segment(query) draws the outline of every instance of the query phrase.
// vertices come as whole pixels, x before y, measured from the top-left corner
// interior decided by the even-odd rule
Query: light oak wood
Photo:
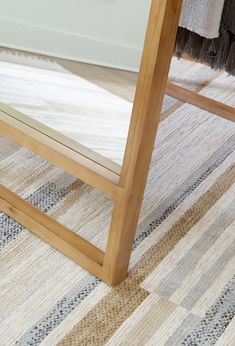
[[[149,167],[155,140],[158,125],[160,118],[162,104],[173,51],[176,34],[178,26],[182,1],[180,0],[153,0],[152,3],[139,76],[137,84],[136,92],[124,160],[121,174],[120,185],[124,188],[127,193],[122,202],[116,202],[114,208],[112,221],[104,263],[104,269],[106,272],[106,282],[112,285],[117,284],[125,278],[128,267],[132,246],[137,224]]]
[[[235,108],[222,103],[212,99],[204,96],[195,92],[179,86],[169,82],[167,84],[166,90],[166,94],[182,101],[193,105],[209,112],[215,114],[224,118],[231,121],[235,121]]]
[[[121,166],[115,162],[111,161],[111,160],[88,148],[74,140],[60,133],[38,121],[24,114],[5,104],[0,101],[0,111],[1,111],[9,115],[19,121],[45,135],[52,139],[75,151],[89,160],[94,162],[108,170],[120,176],[121,170]]]
[[[110,285],[114,285],[123,280],[126,276],[141,205],[161,111],[164,92],[171,96],[194,105],[230,120],[234,120],[234,109],[221,103],[210,99],[194,92],[167,82],[168,74],[183,0],[152,0],[152,3],[140,71],[138,79],[132,114],[126,149],[122,168],[104,157],[52,130],[5,105],[0,104],[0,134],[7,136],[18,143],[32,150],[46,159],[113,198],[115,202],[109,236],[105,254],[99,249],[29,204],[11,191],[0,185],[0,210],[7,214],[80,265]],[[104,79],[101,84],[107,83],[108,78]],[[103,68],[99,68],[102,75]]]
[[[14,141],[30,149],[41,156],[45,159],[60,167],[86,183],[95,187],[110,196],[118,200],[123,196],[124,190],[119,185],[119,175],[113,172],[75,151],[60,143],[48,136],[36,130],[11,116],[12,115],[0,111],[0,134],[7,136]]]
[[[56,221],[52,218],[31,205],[21,198],[0,184],[0,209],[5,213],[27,228],[36,235],[51,245],[77,263],[94,274],[100,277],[102,276],[102,266],[104,257],[104,253],[98,248]]]

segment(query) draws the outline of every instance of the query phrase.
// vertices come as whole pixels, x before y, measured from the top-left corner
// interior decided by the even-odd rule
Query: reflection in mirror
[[[82,66],[84,76],[84,69],[87,65],[87,71],[93,71],[93,82],[79,76],[79,67],[77,75],[57,62],[51,60],[39,59],[33,59],[29,56],[24,57],[22,56],[15,57],[9,61],[9,56],[4,59],[4,53],[1,59],[0,68],[1,84],[0,82],[1,101],[18,110],[26,115],[31,123],[33,119],[65,136],[69,139],[68,143],[72,146],[76,143],[80,143],[107,158],[119,164],[122,163],[132,107],[132,103],[127,100],[132,97],[119,97],[117,91],[115,96],[115,88],[108,88],[108,82],[106,88],[102,87],[94,80],[95,74],[100,76],[97,80],[102,79],[99,72],[104,71],[109,72],[109,84],[112,85],[112,73],[117,74],[117,71],[94,66],[76,63],[77,67]],[[133,84],[135,83],[135,74],[133,74]],[[120,75],[124,77],[124,73],[120,71]],[[135,92],[132,87],[132,95]],[[27,118],[24,118],[24,122],[27,122]]]

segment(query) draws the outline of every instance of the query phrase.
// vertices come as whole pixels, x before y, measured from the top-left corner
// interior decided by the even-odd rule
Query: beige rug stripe
[[[137,264],[129,275],[126,280],[116,287],[96,305],[94,309],[89,312],[86,317],[75,326],[58,345],[77,345],[81,343],[88,344],[102,345],[108,340],[127,318],[143,301],[147,297],[149,293],[139,287],[139,285],[174,247],[177,243],[210,209],[232,185],[235,181],[235,164],[227,170],[203,196],[199,198],[196,202],[181,218],[157,244],[153,245]],[[99,315],[99,319],[95,318]]]
[[[219,296],[224,286],[224,284],[230,280],[234,273],[235,254],[230,260],[221,273],[217,279],[212,285],[201,297],[192,309],[191,312],[196,315],[203,316],[203,313],[208,310],[212,303],[214,303]],[[234,232],[235,227],[235,223],[233,223],[231,227],[231,228]]]
[[[132,334],[133,324],[135,324],[136,319],[140,316],[145,315],[138,309],[136,309],[129,319],[126,320],[121,327],[113,337],[109,340],[108,345],[113,345],[113,344],[121,342],[127,338],[129,334]],[[223,285],[217,289],[219,290],[213,290],[214,294],[211,298],[209,306],[207,305],[202,306],[202,310],[200,315],[203,319],[207,310],[221,293],[223,287],[226,282],[228,282],[232,275],[231,271],[234,271],[234,264],[235,262],[233,262],[233,266],[231,262],[231,270],[227,267],[222,270],[222,273],[224,273],[224,277],[222,278],[215,276],[215,281],[218,281]],[[177,311],[173,312],[176,320],[173,326],[174,319],[173,314],[170,318],[169,329],[167,329],[167,326],[163,326],[160,328],[164,328],[164,335],[161,336],[161,342],[164,338],[164,336],[171,336],[172,332],[177,330],[177,320],[179,324],[185,319],[180,317],[181,309],[187,311],[188,316],[191,312],[185,309],[186,308],[177,307]],[[198,227],[196,228],[193,227],[181,241],[186,244],[188,241],[188,235],[191,233],[192,236],[196,234],[200,229],[201,222],[197,222]],[[227,238],[227,242],[231,244],[231,239],[230,235],[232,235],[235,225],[234,224],[227,228],[225,233],[228,233],[220,237]],[[191,282],[192,287],[198,280],[197,273],[195,273],[195,268],[189,273],[192,275]],[[228,197],[228,192],[223,195],[223,197],[218,201],[222,203],[216,203],[217,207],[216,210],[218,215],[218,208],[222,206],[224,200],[224,196]],[[157,276],[151,279],[153,280],[156,286],[160,281]],[[142,310],[146,309],[146,306],[148,306],[147,298],[142,305]],[[178,307],[177,301],[171,298],[170,301]],[[148,286],[141,284],[141,287],[149,291]],[[153,293],[149,299],[153,296],[159,296],[159,292]],[[217,257],[217,253],[215,250],[212,258]],[[207,221],[204,216],[200,221],[203,220],[206,224]],[[232,187],[228,190],[233,197],[232,191]],[[170,253],[168,257],[173,253],[175,253],[175,247],[174,250]],[[157,333],[158,328],[154,330],[158,336],[158,331]],[[184,290],[184,285],[182,285],[180,289]],[[181,248],[181,252],[185,253],[183,248]],[[195,311],[190,311],[196,315],[199,315],[193,312]],[[203,265],[202,264],[202,268],[205,269]],[[143,329],[142,331],[144,334],[145,332]],[[214,205],[213,207],[210,209],[214,209]],[[157,345],[161,345],[158,342]],[[206,233],[207,229],[204,230]],[[208,212],[206,215],[210,214]],[[220,211],[223,213],[223,210]],[[171,282],[168,283],[171,285]],[[234,257],[232,260],[234,261]],[[157,311],[156,314],[157,317]]]
[[[42,186],[48,181],[52,181],[59,178],[61,174],[65,174],[61,169],[55,170],[54,167],[47,162],[36,156],[33,153],[22,148],[19,151],[2,161],[0,161],[0,179],[2,184],[12,189],[17,194],[21,193],[21,196],[24,198],[28,196]],[[24,161],[24,166],[22,163],[22,157],[28,159]],[[32,171],[32,167],[36,167],[34,171]],[[28,173],[31,171],[31,174]]]
[[[143,320],[143,316],[147,316],[147,315],[152,308],[152,306],[158,304],[156,303],[160,301],[160,296],[156,294],[157,295],[150,294],[136,309],[126,320],[122,325],[115,333],[112,337],[105,345],[111,345],[115,344],[116,341],[121,344],[125,341],[129,334],[133,332],[131,331],[136,328],[137,325],[139,325],[140,321]]]
[[[14,277],[14,273],[7,279],[6,288],[9,287],[9,282],[18,282],[14,285],[15,289],[10,290],[2,297],[1,306],[3,310],[8,315],[2,322],[0,328],[0,345],[13,345],[21,335],[38,321],[48,311],[48,307],[57,303],[68,291],[75,282],[79,282],[87,276],[86,272],[68,260],[63,264],[63,271],[60,266],[62,256],[55,251],[51,251],[50,246],[35,238],[35,240],[31,239],[29,246],[36,252],[29,257],[24,256],[24,262],[21,257],[19,260],[19,270]],[[54,276],[48,271],[43,274],[43,268],[48,267],[50,263],[54,268]],[[23,284],[26,279],[30,284],[28,291],[22,291]],[[26,235],[18,238],[23,244]],[[10,313],[12,306],[16,306],[14,313]],[[31,246],[33,240],[35,246]],[[40,290],[37,289],[37,284],[40,288]],[[20,295],[15,292],[20,291]]]
[[[107,346],[120,345],[133,345],[133,340],[135,340],[135,345],[146,345],[150,342],[155,339],[156,332],[161,334],[161,340],[168,340],[172,331],[176,330],[181,323],[189,314],[187,310],[179,306],[156,294],[151,294],[134,312],[122,325],[112,337],[105,345]],[[165,314],[165,318],[159,322],[159,315],[160,311],[164,311],[166,309],[170,309],[169,314]],[[153,307],[151,306],[155,305],[155,313],[147,320],[148,316],[148,312]],[[159,346],[160,344],[159,340],[153,344]],[[147,323],[148,332],[143,324],[146,324]],[[139,329],[135,328],[139,324]],[[144,322],[141,325],[140,321]],[[160,338],[157,336],[158,340]],[[160,307],[163,305],[163,308]]]
[[[125,340],[121,345],[133,345],[133,343],[140,345],[145,345],[146,343],[156,330],[160,328],[164,322],[173,312],[176,308],[176,305],[162,298],[159,299],[156,299],[155,303],[153,303],[150,309],[147,313],[143,315],[139,323],[133,329],[129,331],[128,335],[126,335]]]
[[[57,328],[53,329],[45,339],[40,344],[40,346],[49,346],[56,345],[66,334],[69,331],[83,318],[86,316],[89,311],[93,309],[103,296],[107,294],[110,290],[112,289],[103,283],[102,283],[96,287],[87,297],[87,298],[82,301],[78,308],[71,312],[67,317]]]
[[[153,244],[157,243],[162,236],[175,224],[176,220],[179,220],[189,208],[191,208],[197,199],[205,193],[206,193],[218,178],[219,176],[225,172],[227,168],[235,162],[235,153],[229,156],[214,172],[210,174],[210,179],[205,179],[185,200],[181,203],[179,207],[174,210],[158,227],[158,228],[142,241],[138,246],[137,251],[133,251],[130,264],[130,269],[132,269],[143,255],[144,255]],[[168,271],[173,268],[168,268],[168,260],[173,257],[175,262],[177,262],[178,257],[182,258],[181,250],[177,251],[180,244],[179,242],[172,252],[161,263],[141,285],[141,287],[146,289],[151,292],[145,285],[146,282],[150,288],[152,283],[147,279],[155,275],[156,271],[158,276],[160,271],[163,271],[160,277],[164,277],[165,275],[164,271]],[[213,214],[213,218],[216,218],[218,214],[214,215],[215,211],[214,210],[217,204],[219,204],[219,208],[224,205],[220,201],[224,199],[224,197],[229,192],[226,192],[224,196],[213,206],[208,214]],[[198,229],[194,232],[196,225],[189,231],[194,233],[193,238],[197,238]],[[197,225],[203,225],[202,221],[206,216],[199,221]],[[171,260],[171,262],[169,265],[175,267]],[[174,256],[175,252],[178,255]],[[215,213],[218,213],[217,209]]]
[[[47,303],[54,304],[62,297],[70,287],[73,280],[77,281],[88,275],[86,271],[66,260],[62,271],[59,262],[63,256],[57,252],[52,252],[50,246],[34,236],[27,232],[17,238],[14,242],[15,244],[13,248],[7,247],[4,254],[4,259],[1,263],[3,272],[5,279],[1,280],[1,293],[0,297],[1,307],[7,315],[12,305],[18,304],[15,309],[15,313],[10,315],[1,323],[0,330],[0,334],[4,327],[8,323],[17,321],[16,316],[19,313],[29,311],[29,321],[33,323],[33,318],[37,321],[37,316],[34,317],[30,316],[30,312],[32,309],[31,303],[34,302],[34,306],[40,305],[41,312],[45,309],[44,313],[46,313],[48,307]],[[54,266],[54,278],[49,271],[42,274],[42,269],[50,264]],[[30,289],[26,292],[21,292],[21,288],[25,280],[31,283]],[[17,282],[17,291],[21,293],[17,295],[15,290],[9,290],[9,286],[13,281]],[[36,288],[40,283],[40,293],[45,298],[41,301]],[[13,251],[16,253],[14,257],[17,262],[17,267],[14,263],[13,256]],[[47,291],[51,293],[46,295]],[[31,295],[26,299],[29,294]],[[8,269],[8,275],[6,274]]]
[[[71,193],[60,203],[54,208],[52,213],[50,213],[55,219],[73,231],[97,246],[102,250],[105,251],[106,247],[107,236],[111,221],[113,202],[109,197],[101,193],[97,190],[88,185],[84,185],[79,191],[76,189]]]
[[[125,321],[125,322],[117,332],[111,339],[108,344],[112,345],[119,342],[120,338],[121,340],[126,339],[130,332],[132,334],[131,327],[133,322],[136,318],[137,314],[142,314],[136,310],[129,320]],[[223,206],[223,201],[230,195],[230,199],[232,195],[233,197],[232,190],[232,186],[219,200],[217,203],[212,206],[210,210],[213,209],[215,205],[217,205],[216,210],[218,216],[218,210],[220,206]],[[196,228],[192,227],[185,237],[180,240],[185,244],[187,243],[187,239],[189,234],[193,231],[197,234],[198,231],[200,231],[200,226]],[[230,273],[226,272],[226,276],[222,282],[222,288],[225,282],[227,282],[230,278],[229,274]],[[191,274],[194,274],[191,281],[191,285],[197,282],[197,276],[195,279],[194,269]],[[141,287],[149,291],[149,285],[145,285],[141,284]],[[171,326],[168,331],[166,328],[166,335],[167,335],[174,330]],[[204,216],[196,225],[200,225],[203,219],[205,223],[209,220],[205,220]],[[230,235],[232,230],[232,226],[226,230],[228,235]],[[153,281],[156,283],[161,282],[155,278],[151,278],[153,279],[149,281]],[[173,253],[175,253],[175,247],[174,250],[167,255],[165,258],[169,257]],[[211,304],[216,299],[211,299]],[[175,301],[172,301],[172,303],[177,305]],[[182,321],[179,316],[177,320]],[[203,312],[205,315],[205,305]],[[181,250],[184,255],[183,247]],[[184,290],[184,284],[181,289]],[[221,290],[219,290],[218,295],[220,294]],[[210,212],[207,212],[206,215],[207,216]],[[142,305],[146,305],[146,301]],[[221,207],[221,214],[223,210]],[[213,212],[214,218],[216,217]],[[216,281],[221,279],[217,278]],[[149,278],[151,276],[151,275],[147,277]],[[204,231],[206,232],[206,228]],[[184,227],[184,225],[181,226]],[[234,265],[233,268],[234,271]],[[153,293],[156,294],[158,293]]]
[[[231,187],[208,212],[198,223],[196,223],[182,240],[178,242],[174,249],[161,263],[145,280],[141,285],[141,287],[151,292],[155,290],[159,282],[174,270],[175,270],[186,253],[188,253],[199,239],[206,233],[208,228],[214,223],[218,216],[218,212],[223,213],[228,207],[227,201],[230,201],[233,196],[233,187]],[[179,217],[175,217],[175,221],[181,218]],[[193,201],[197,200],[196,195]],[[191,207],[189,203],[188,209]],[[187,200],[184,202],[187,203]]]
[[[198,262],[192,273],[190,273],[182,280],[181,285],[178,289],[177,288],[171,298],[171,301],[179,305],[183,302],[184,298],[189,294],[192,287],[197,284],[197,283],[203,275],[213,268],[213,265],[222,254],[226,252],[233,240],[232,236],[234,228],[230,227],[225,230],[221,229],[222,234],[203,256],[201,258]],[[202,316],[206,312],[203,308]],[[193,285],[192,284],[193,281]]]
[[[229,189],[235,181],[235,165],[233,164],[220,176],[207,192],[200,197],[191,208],[187,210],[183,216],[175,223],[164,237],[158,243],[151,247],[147,253],[141,259],[133,269],[135,277],[140,284],[163,259],[188,232],[212,207]]]
[[[168,318],[164,321],[160,327],[161,328],[155,328],[153,336],[145,343],[139,345],[150,346],[163,346],[167,341],[171,335],[173,331],[177,330],[177,329],[182,321],[189,315],[189,312],[185,309],[179,306],[175,306],[177,307],[171,313]],[[156,310],[155,315],[159,312]],[[142,330],[143,335],[144,334],[144,330]]]

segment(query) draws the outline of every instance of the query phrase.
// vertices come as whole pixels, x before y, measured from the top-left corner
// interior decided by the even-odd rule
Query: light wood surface
[[[47,160],[58,166],[87,183],[95,187],[106,194],[119,200],[122,196],[124,192],[122,188],[119,185],[119,175],[113,172],[75,151],[60,143],[48,136],[26,125],[22,122],[16,119],[9,114],[0,111],[0,134],[5,135],[14,141],[32,150]]]
[[[40,122],[35,120],[28,116],[1,102],[0,103],[0,111],[1,111],[9,115],[15,119],[48,137],[57,142],[60,143],[78,153],[93,162],[114,173],[119,176],[121,172],[121,166],[113,161],[88,148],[66,136],[61,133],[56,131]]]
[[[235,121],[235,111],[234,107],[232,107],[212,99],[204,96],[195,92],[179,86],[169,82],[167,84],[166,90],[166,94],[170,96],[180,100],[186,103],[188,103],[198,107],[211,113],[215,114],[224,118],[231,121]]]
[[[145,186],[160,116],[163,99],[170,66],[179,19],[182,2],[181,0],[153,0],[152,3],[140,71],[137,83],[136,92],[127,143],[121,175],[120,184],[126,191],[126,195],[121,203],[116,201],[112,221],[104,263],[104,268],[106,272],[106,282],[112,285],[116,284],[125,278],[129,262],[134,237],[136,229]]]

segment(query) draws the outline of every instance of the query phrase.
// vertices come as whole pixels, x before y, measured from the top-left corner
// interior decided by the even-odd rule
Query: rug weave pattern
[[[0,345],[43,345],[47,346],[56,345],[158,345],[174,346],[183,345],[235,345],[235,211],[235,127],[232,123],[167,97],[164,102],[163,113],[150,170],[138,227],[133,248],[128,277],[120,285],[111,289],[5,215],[0,213]],[[106,243],[113,202],[102,194],[23,148],[0,136],[0,179],[2,183],[26,199],[35,206],[48,213],[104,250]],[[174,62],[171,71],[171,79],[209,96],[235,106],[234,79],[223,74],[210,71],[207,67],[189,62]],[[60,72],[60,67],[50,61],[45,68],[38,60],[38,67]],[[37,73],[37,66],[26,59],[21,65],[23,70],[27,62]],[[10,61],[9,66],[22,63],[18,57],[18,61]],[[0,89],[4,90],[0,76]]]

